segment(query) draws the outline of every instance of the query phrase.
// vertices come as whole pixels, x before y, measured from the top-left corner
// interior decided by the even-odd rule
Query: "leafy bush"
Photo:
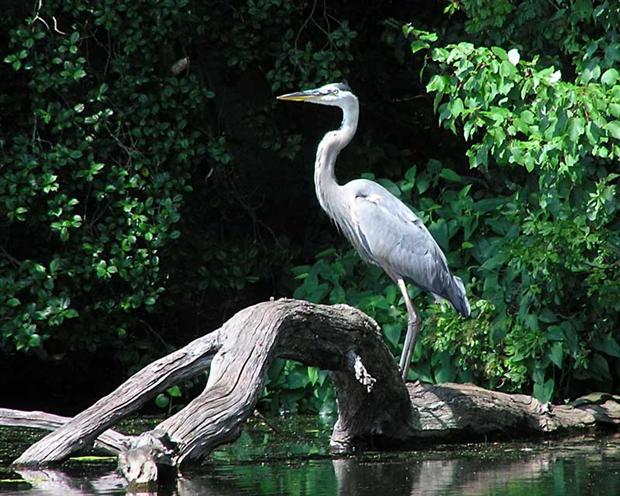
[[[506,348],[516,349],[517,365],[527,370],[536,396],[545,401],[573,393],[573,380],[596,380],[604,387],[610,387],[613,377],[609,367],[620,355],[615,337],[620,307],[620,273],[617,266],[620,241],[615,167],[620,151],[620,74],[612,66],[620,57],[620,52],[607,51],[603,60],[595,55],[596,49],[587,50],[585,59],[573,47],[581,37],[575,19],[591,22],[592,30],[603,29],[598,45],[616,30],[610,19],[619,14],[605,2],[585,13],[576,4],[567,16],[577,33],[569,45],[558,47],[574,59],[560,68],[546,65],[534,56],[532,62],[521,58],[517,48],[508,53],[498,46],[478,48],[467,41],[433,49],[434,73],[426,88],[435,95],[434,104],[441,124],[473,141],[467,152],[470,167],[482,169],[485,174],[495,171],[506,177],[511,193],[503,207],[495,211],[490,226],[497,236],[486,236],[474,243],[489,254],[478,270],[477,293],[492,302],[498,314],[494,322],[504,328]],[[416,30],[409,26],[404,33],[416,35]],[[575,76],[563,81],[562,73]]]
[[[313,197],[310,168],[318,131],[334,125],[334,114],[278,107],[273,94],[348,78],[363,102],[358,137],[341,157],[342,173],[355,177],[372,168],[386,187],[417,209],[448,256],[452,268],[467,282],[476,318],[467,322],[423,297],[415,299],[426,321],[411,376],[437,381],[468,380],[507,390],[533,390],[540,399],[563,398],[591,388],[612,389],[619,375],[617,333],[619,291],[617,182],[619,115],[617,10],[612,0],[449,1],[443,14],[437,2],[318,3],[257,0],[226,2],[184,0],[96,2],[48,0],[34,6],[10,2],[0,21],[4,68],[11,76],[0,81],[2,117],[0,196],[0,349],[4,357],[25,352],[28,357],[112,350],[124,371],[203,330],[214,328],[241,307],[274,294],[294,295],[321,302],[348,302],[371,314],[382,324],[388,344],[398,354],[406,316],[397,290],[379,269],[364,266],[322,215]],[[271,372],[263,405],[275,411],[330,410],[333,396],[323,373],[288,362]],[[405,27],[407,39],[400,32],[403,23],[413,18],[416,27]]]
[[[435,97],[433,106],[441,125],[464,138],[469,166],[450,167],[440,154],[423,168],[410,168],[402,181],[382,183],[397,196],[412,203],[448,256],[451,267],[467,282],[475,319],[463,322],[449,307],[428,306],[428,298],[418,299],[424,321],[421,341],[414,354],[415,365],[409,377],[433,381],[468,381],[508,391],[530,391],[542,401],[557,400],[594,388],[611,389],[620,371],[620,347],[617,342],[620,305],[620,230],[616,170],[620,148],[620,75],[614,67],[620,58],[617,40],[617,11],[609,2],[501,2],[492,4],[472,0],[449,4],[448,13],[462,9],[467,16],[460,36],[468,41],[442,44],[442,38],[456,39],[455,30],[436,33],[404,26],[413,52],[429,53],[423,61],[427,92]],[[321,253],[313,264],[294,269],[302,282],[295,295],[321,302],[345,301],[371,314],[382,325],[387,340],[396,354],[406,323],[404,308],[391,282],[378,269],[362,265],[351,251]],[[563,27],[559,34],[547,28],[548,18],[532,19],[531,12],[548,13],[555,8],[551,21]],[[521,56],[539,50],[541,55]],[[491,41],[493,46],[475,46]]]
[[[122,338],[138,311],[153,308],[163,290],[159,253],[170,241],[179,237],[178,224],[184,193],[191,191],[190,172],[204,148],[195,129],[203,105],[210,96],[195,76],[177,77],[168,70],[170,62],[165,55],[152,49],[152,45],[164,46],[190,34],[178,13],[184,2],[170,3],[156,11],[143,3],[108,3],[97,8],[82,2],[45,2],[35,16],[11,31],[10,52],[5,58],[19,82],[4,99],[6,115],[12,120],[12,134],[5,142],[0,185],[4,256],[0,258],[0,285],[6,302],[0,306],[0,338],[4,350],[37,348],[52,335],[70,347],[96,348],[102,342]],[[62,13],[62,26],[54,31],[44,21]]]
[[[5,352],[118,348],[121,361],[137,363],[159,333],[175,332],[189,293],[200,303],[208,293],[230,298],[260,278],[272,277],[274,263],[284,263],[290,256],[283,248],[256,241],[270,231],[259,222],[244,183],[234,177],[249,173],[248,186],[255,190],[253,163],[240,160],[249,137],[219,129],[221,117],[213,104],[215,87],[220,92],[218,106],[232,91],[220,79],[243,80],[245,70],[258,64],[268,68],[261,82],[267,84],[266,102],[225,113],[230,123],[253,134],[253,145],[279,157],[274,167],[299,152],[299,135],[270,132],[268,120],[276,102],[269,90],[312,83],[327,78],[339,78],[351,54],[346,50],[355,35],[345,20],[321,31],[321,38],[310,41],[317,24],[298,30],[305,6],[280,1],[246,2],[236,8],[216,2],[167,1],[155,6],[147,1],[94,4],[77,0],[62,2],[51,0],[36,5],[34,13],[15,6],[2,21],[10,35],[3,59],[15,82],[1,87],[3,112],[11,132],[3,141],[2,174],[0,181],[0,227],[3,232],[0,261],[0,287],[5,298],[0,306],[0,348]],[[202,44],[210,45],[208,61],[196,55]],[[221,221],[245,216],[242,227]],[[149,329],[149,340],[138,340],[142,326]],[[254,234],[248,224],[248,216],[254,223]]]

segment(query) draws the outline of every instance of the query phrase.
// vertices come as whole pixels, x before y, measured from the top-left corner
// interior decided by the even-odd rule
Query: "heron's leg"
[[[412,353],[414,349],[419,328],[420,320],[409,296],[405,282],[402,278],[398,278],[397,283],[404,299],[408,314],[408,321],[407,332],[403,349],[400,359],[399,367],[403,381],[406,381],[407,376]]]

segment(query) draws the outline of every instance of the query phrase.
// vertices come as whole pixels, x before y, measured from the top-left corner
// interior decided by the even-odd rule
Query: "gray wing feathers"
[[[452,296],[451,301],[453,305],[460,314],[466,317],[470,316],[471,312],[470,305],[466,296],[464,285],[461,279],[457,276],[453,276],[454,284],[455,287],[451,290]]]
[[[445,256],[422,222],[409,208],[383,188],[371,182],[372,188],[365,184],[363,189],[357,192],[351,206],[352,221],[357,239],[352,240],[363,258],[382,267],[389,274],[402,277],[409,280],[422,289],[446,299],[463,315],[470,315],[469,306],[462,281],[451,274]]]

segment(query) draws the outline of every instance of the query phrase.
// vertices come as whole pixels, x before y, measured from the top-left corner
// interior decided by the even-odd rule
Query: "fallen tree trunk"
[[[16,410],[0,408],[0,426],[15,427],[22,427],[53,431],[66,424],[71,418],[43,412],[33,411],[28,412]],[[99,448],[112,454],[119,454],[120,452],[128,449],[132,438],[112,430],[105,430],[95,441],[95,447]]]
[[[0,425],[18,425],[55,430],[26,450],[14,463],[18,466],[42,466],[61,461],[73,453],[96,443],[108,451],[119,453],[119,466],[128,481],[143,483],[156,481],[164,467],[173,468],[189,460],[200,458],[217,446],[237,438],[245,420],[253,411],[262,389],[266,370],[276,357],[288,358],[331,371],[336,392],[339,415],[331,439],[334,449],[349,449],[371,441],[373,445],[406,446],[420,437],[507,435],[511,437],[605,424],[617,425],[620,421],[620,406],[614,396],[602,397],[601,401],[559,406],[543,405],[532,397],[494,392],[471,385],[413,383],[406,387],[400,379],[396,364],[375,322],[363,313],[345,305],[325,306],[294,300],[278,300],[259,304],[239,312],[219,329],[148,365],[107,396],[72,419],[0,409]],[[156,394],[177,382],[203,372],[210,365],[210,374],[204,391],[184,408],[158,425],[155,429],[136,437],[124,436],[108,429]]]
[[[339,416],[332,438],[334,447],[348,448],[370,437],[401,441],[411,437],[411,406],[405,385],[399,379],[398,370],[375,322],[363,313],[345,305],[325,306],[294,300],[280,300],[256,305],[239,312],[221,328],[150,364],[114,391],[27,449],[14,463],[18,466],[42,466],[61,461],[73,453],[90,446],[97,437],[157,393],[184,379],[202,372],[210,364],[210,374],[204,391],[181,411],[162,422],[153,430],[131,440],[129,449],[122,452],[120,458],[121,467],[130,480],[151,480],[157,472],[157,465],[177,466],[187,460],[199,458],[217,446],[238,437],[243,422],[253,411],[262,389],[266,369],[276,357],[289,358],[332,371],[339,409]]]
[[[460,384],[446,383],[439,385],[416,382],[407,385],[414,413],[413,425],[416,437],[426,437],[439,438],[446,437],[470,439],[475,436],[492,436],[513,438],[583,429],[599,426],[620,426],[620,396],[601,393],[596,393],[577,399],[569,404],[557,405],[542,403],[531,396],[520,394],[510,394],[489,390],[470,384]]]

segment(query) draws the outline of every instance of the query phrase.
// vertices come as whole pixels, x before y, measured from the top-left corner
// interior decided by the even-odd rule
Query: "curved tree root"
[[[288,358],[331,371],[338,404],[338,418],[331,437],[334,449],[350,449],[370,442],[375,445],[406,446],[419,437],[467,436],[505,434],[511,437],[605,424],[617,425],[620,421],[620,404],[611,396],[560,406],[543,405],[531,397],[494,392],[471,385],[402,384],[395,361],[384,343],[377,323],[361,312],[346,305],[324,306],[297,300],[280,300],[262,303],[240,311],[219,329],[152,363],[134,375],[114,391],[71,419],[35,412],[29,413],[0,409],[0,425],[26,426],[54,430],[29,448],[13,463],[18,467],[37,467],[56,463],[93,444],[119,455],[119,468],[131,483],[148,485],[185,462],[203,457],[216,447],[237,438],[245,421],[253,412],[264,384],[265,373],[275,357]],[[156,428],[137,437],[125,436],[108,429],[156,394],[182,380],[203,372],[210,365],[210,374],[204,391],[179,412],[160,423]]]

